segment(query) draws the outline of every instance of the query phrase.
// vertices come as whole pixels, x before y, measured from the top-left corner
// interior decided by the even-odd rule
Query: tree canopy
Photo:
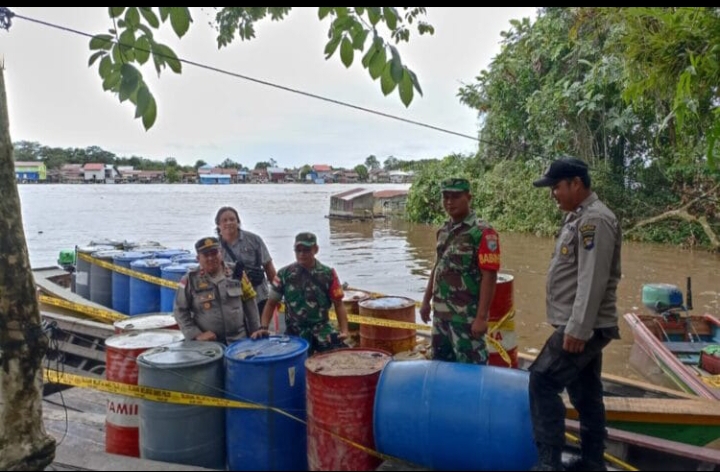
[[[92,52],[88,65],[96,64],[102,83],[103,90],[116,94],[120,102],[130,101],[135,108],[135,118],[141,118],[145,129],[150,129],[157,119],[158,107],[154,97],[143,77],[140,69],[151,60],[158,76],[166,68],[177,74],[182,73],[183,61],[169,46],[156,40],[155,33],[168,24],[180,39],[187,33],[193,22],[190,7],[107,7],[113,24],[107,33],[97,34],[90,41],[89,46]],[[380,89],[385,96],[396,90],[406,108],[412,102],[415,92],[423,93],[415,73],[403,63],[397,44],[409,41],[412,27],[421,35],[434,33],[434,27],[424,20],[426,7],[317,7],[319,20],[329,19],[328,39],[323,52],[327,60],[336,54],[347,69],[356,61],[356,54],[363,54],[360,63],[374,81],[379,79]],[[280,22],[291,13],[292,7],[213,7],[216,11],[214,26],[218,34],[217,43],[219,48],[227,46],[237,38],[249,40],[255,37],[255,23],[267,19]],[[380,26],[389,32],[389,39],[383,38]]]
[[[414,185],[419,203],[432,194],[433,182],[451,172],[460,172],[476,181],[474,204],[479,213],[501,229],[553,234],[560,214],[552,209],[546,194],[532,190],[531,183],[552,158],[569,153],[590,163],[594,187],[619,215],[628,237],[646,241],[671,242],[688,246],[701,245],[719,249],[720,216],[717,211],[720,170],[713,156],[720,129],[720,103],[716,84],[720,81],[720,60],[716,54],[720,31],[720,10],[716,7],[622,7],[544,7],[534,22],[527,19],[511,22],[511,29],[503,33],[502,49],[487,69],[480,71],[474,82],[463,86],[458,93],[461,102],[476,110],[481,120],[478,155],[461,158],[462,165],[427,166]],[[411,215],[433,221],[443,214],[414,208],[412,198],[408,205]]]

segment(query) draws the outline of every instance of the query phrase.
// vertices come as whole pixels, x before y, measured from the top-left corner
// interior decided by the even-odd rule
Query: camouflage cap
[[[195,243],[195,249],[198,254],[214,249],[219,249],[220,245],[219,240],[215,237],[206,237],[202,238]]]
[[[317,239],[314,233],[308,232],[304,232],[296,234],[294,246],[303,245],[309,247],[315,246],[317,243]]]
[[[441,185],[441,192],[470,192],[470,184],[468,180],[463,178],[450,178],[443,181]]]

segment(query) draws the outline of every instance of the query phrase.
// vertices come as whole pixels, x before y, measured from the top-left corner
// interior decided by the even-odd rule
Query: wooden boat
[[[104,441],[106,414],[105,398],[102,392],[85,389],[71,389],[70,391],[50,395],[45,398],[43,409],[46,431],[55,437],[64,439],[59,442],[54,465],[57,470],[77,470],[91,468],[95,470],[201,470],[196,467],[165,463],[106,453]],[[609,428],[606,444],[608,470],[653,470],[684,471],[691,470],[720,471],[720,452],[717,448],[693,446],[637,433]],[[563,454],[563,462],[566,463],[578,455],[578,449],[573,437],[579,436],[579,423],[567,419],[566,426],[571,435]],[[398,460],[387,460],[376,470],[429,470]]]
[[[631,328],[634,340],[630,356],[630,364],[648,379],[661,385],[678,388],[684,391],[707,399],[720,400],[720,318],[710,314],[697,315],[688,313],[691,307],[691,290],[687,309],[682,304],[682,293],[676,287],[665,284],[653,284],[644,287],[643,301],[650,313],[628,313],[623,316]]]
[[[713,447],[700,447],[658,438],[648,435],[625,431],[613,428],[608,428],[605,456],[609,470],[653,470],[676,471],[703,470],[715,471],[720,470],[720,451],[717,445]],[[572,438],[563,454],[563,463],[579,455],[578,447]],[[576,438],[579,433],[579,423],[572,420],[567,420],[566,425],[568,431]]]
[[[602,374],[608,423],[611,427],[630,432],[649,434],[656,437],[701,446],[720,438],[720,409],[713,408],[704,400],[693,394],[662,386],[610,374]],[[49,323],[60,324],[55,335],[62,335],[58,344],[59,354],[71,368],[92,375],[102,376],[104,357],[103,340],[115,333],[111,324],[92,321],[87,313],[77,312],[49,303],[50,299],[42,297],[46,302],[41,304],[43,318]],[[34,271],[34,277],[40,293],[55,300],[69,301],[77,309],[107,309],[84,299],[71,291],[68,284],[69,274],[54,268],[42,268]],[[535,357],[523,353],[518,353],[519,368],[526,369]],[[577,413],[567,401],[569,419],[577,418]]]

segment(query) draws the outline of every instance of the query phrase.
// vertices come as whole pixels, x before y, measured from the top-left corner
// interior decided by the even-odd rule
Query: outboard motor
[[[675,285],[662,283],[657,283],[653,284],[644,284],[642,288],[642,302],[645,307],[654,313],[661,314],[671,310],[684,309],[683,302],[683,295],[681,290]]]

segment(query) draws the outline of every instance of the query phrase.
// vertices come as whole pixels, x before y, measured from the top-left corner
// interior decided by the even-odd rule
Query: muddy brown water
[[[156,185],[51,185],[26,184],[19,186],[25,230],[32,267],[55,265],[59,250],[106,239],[137,241],[157,241],[169,248],[192,249],[196,239],[213,234],[215,213],[220,206],[233,205],[239,210],[243,227],[263,237],[278,268],[295,260],[292,248],[295,233],[310,231],[317,233],[320,249],[318,259],[335,267],[341,280],[354,288],[420,300],[435,256],[435,227],[398,221],[352,222],[327,219],[330,196],[357,187],[380,190],[407,189],[407,185],[380,184],[366,185],[332,184]],[[694,312],[720,313],[720,255],[659,245],[625,242],[622,255],[623,278],[619,286],[618,301],[622,339],[611,344],[606,351],[604,371],[639,378],[627,363],[632,336],[621,316],[627,311],[641,309],[641,288],[644,283],[672,283],[685,290],[686,277],[692,278]],[[533,353],[539,349],[552,330],[545,322],[544,303],[546,274],[554,242],[552,238],[541,238],[533,235],[501,233],[502,271],[514,276],[513,287],[519,351]]]

